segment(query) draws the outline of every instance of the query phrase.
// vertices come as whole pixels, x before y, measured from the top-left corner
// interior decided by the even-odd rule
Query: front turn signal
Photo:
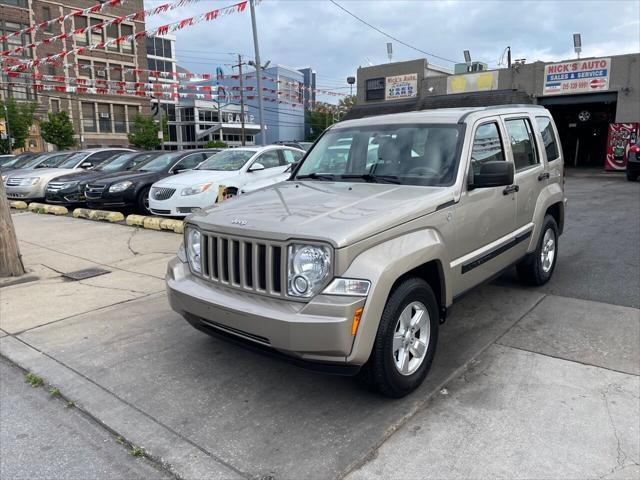
[[[355,311],[353,316],[352,323],[352,336],[355,336],[358,330],[358,329],[363,311],[363,307],[358,307]]]

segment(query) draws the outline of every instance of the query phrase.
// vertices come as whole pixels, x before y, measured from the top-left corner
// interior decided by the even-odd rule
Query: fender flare
[[[528,244],[527,252],[532,252],[538,244],[541,227],[546,213],[550,206],[560,203],[562,209],[564,209],[564,194],[561,186],[557,183],[553,183],[544,188],[538,197],[534,211],[533,217],[534,227],[529,245]],[[557,226],[562,229],[561,225]]]
[[[371,282],[371,288],[365,304],[359,329],[354,341],[351,353],[347,358],[348,363],[364,364],[368,359],[374,343],[380,319],[393,285],[403,275],[421,265],[431,261],[440,262],[443,304],[451,304],[451,293],[449,287],[449,273],[447,268],[449,256],[440,233],[433,229],[422,229],[389,240],[373,247],[358,255],[341,277],[366,279]]]

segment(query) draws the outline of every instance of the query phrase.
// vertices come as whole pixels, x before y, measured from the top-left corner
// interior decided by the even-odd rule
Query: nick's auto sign
[[[611,62],[609,58],[604,58],[600,59],[593,59],[581,60],[545,65],[543,95],[565,94],[584,93],[602,91],[608,90],[610,68]]]

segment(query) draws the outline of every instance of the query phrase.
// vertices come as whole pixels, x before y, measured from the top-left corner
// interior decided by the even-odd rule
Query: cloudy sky
[[[342,6],[367,22],[410,45],[431,54],[426,56],[431,63],[452,68],[452,61],[463,61],[463,50],[470,49],[473,60],[485,61],[491,67],[497,67],[506,46],[511,45],[513,58],[526,58],[527,62],[538,60],[560,60],[574,57],[572,39],[573,32],[582,33],[583,57],[621,54],[640,51],[640,0],[616,1],[612,0],[510,1],[457,0],[431,1],[335,0]],[[385,42],[393,42],[394,60],[406,60],[426,57],[422,53],[392,40],[360,22],[328,0],[263,0],[256,9],[262,60],[296,67],[311,66],[317,71],[318,87],[346,90],[346,76],[355,75],[358,66],[388,62]],[[198,25],[177,32],[177,54],[179,63],[195,73],[215,72],[215,67],[220,65],[227,74],[234,57],[229,53],[243,53],[248,60],[254,56],[249,9],[245,12]],[[235,3],[238,0],[200,0],[190,6],[147,19],[149,28]],[[167,0],[145,0],[145,7],[156,5]]]

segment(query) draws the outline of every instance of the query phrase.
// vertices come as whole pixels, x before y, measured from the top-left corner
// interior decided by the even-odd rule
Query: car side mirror
[[[251,172],[253,172],[263,170],[265,169],[264,165],[260,163],[256,162],[252,164],[248,171]]]
[[[80,166],[80,168],[85,169],[89,169],[93,167],[93,164],[90,162],[83,162]]]
[[[489,161],[480,165],[480,170],[476,173],[474,173],[469,183],[470,189],[479,188],[486,188],[504,186],[513,184],[514,178],[514,166],[512,163],[505,161]]]

